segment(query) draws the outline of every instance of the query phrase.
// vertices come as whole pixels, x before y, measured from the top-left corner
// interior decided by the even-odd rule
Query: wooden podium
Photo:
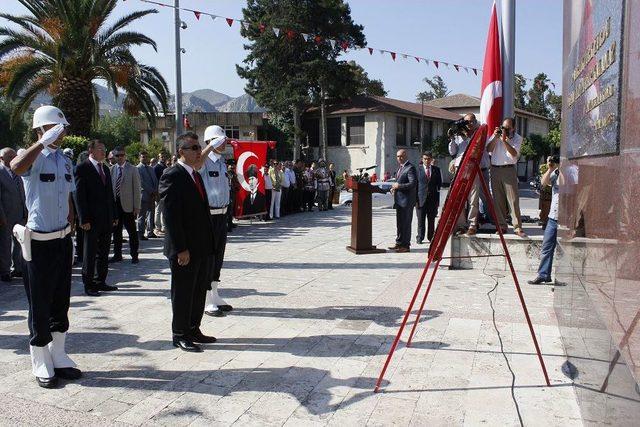
[[[354,179],[349,179],[346,186],[353,191],[352,206],[351,243],[346,249],[356,254],[370,254],[387,252],[383,249],[379,249],[372,245],[372,193],[385,193],[379,187],[373,186],[367,182],[358,182]]]

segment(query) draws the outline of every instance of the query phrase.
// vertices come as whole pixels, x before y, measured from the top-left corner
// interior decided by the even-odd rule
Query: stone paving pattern
[[[410,254],[353,255],[345,250],[350,234],[350,209],[341,207],[333,211],[292,216],[273,223],[244,223],[230,235],[220,293],[236,308],[227,318],[205,318],[201,330],[220,339],[201,353],[184,353],[171,347],[168,269],[159,241],[142,242],[141,263],[133,266],[126,260],[110,270],[108,283],[117,284],[121,290],[94,299],[83,295],[79,269],[75,267],[68,350],[85,374],[83,379],[54,390],[39,389],[31,375],[27,341],[26,304],[23,287],[18,282],[0,287],[0,425],[292,425],[518,425],[518,419],[511,393],[511,375],[500,348],[487,295],[497,276],[500,283],[495,294],[496,318],[507,357],[516,377],[515,394],[525,425],[582,425],[574,391],[560,370],[564,354],[553,308],[553,287],[522,286],[554,387],[546,387],[512,282],[502,271],[440,269],[412,348],[400,345],[387,374],[383,393],[372,394],[372,389],[425,262],[427,246],[414,246]],[[393,209],[374,210],[374,243],[386,246],[394,242],[395,218]],[[531,274],[523,272],[522,283]]]

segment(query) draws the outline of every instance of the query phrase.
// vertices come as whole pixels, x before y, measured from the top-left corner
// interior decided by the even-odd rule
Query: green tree
[[[23,146],[25,140],[28,136],[29,132],[29,127],[25,120],[21,118],[14,123],[14,126],[10,126],[11,122],[11,113],[14,107],[11,102],[0,96],[0,129],[2,129],[2,133],[0,136],[0,148],[7,147],[11,147],[15,148]]]
[[[153,139],[146,144],[144,144],[141,142],[134,142],[130,144],[125,147],[125,151],[127,155],[127,160],[131,163],[135,165],[139,164],[139,156],[140,152],[145,151],[149,156],[149,158],[157,158],[158,154],[163,153],[166,155],[168,154],[165,147],[161,140],[157,139]]]
[[[547,75],[544,73],[539,73],[534,79],[532,86],[527,93],[527,98],[528,100],[526,108],[530,112],[547,117],[549,116],[549,111],[548,109],[545,95],[549,88]]]
[[[65,136],[61,145],[61,149],[67,148],[71,148],[74,153],[74,159],[77,159],[79,154],[84,151],[88,149],[88,145],[90,141],[88,138],[81,136]]]
[[[436,99],[443,98],[449,95],[450,91],[444,81],[439,75],[435,75],[433,79],[425,78],[422,80],[431,88],[426,91],[419,92],[416,96],[417,101],[421,102],[425,102],[430,101]]]
[[[552,120],[552,129],[559,129],[561,123],[562,101],[562,95],[558,95],[551,91],[550,90],[545,99],[549,111],[550,112],[549,116]]]
[[[342,43],[348,46],[364,46],[365,40],[362,31],[363,27],[353,22],[349,5],[342,0],[304,1],[291,0],[248,0],[247,5],[243,10],[243,17],[250,25],[241,29],[241,34],[250,41],[244,46],[248,53],[244,61],[244,66],[237,66],[238,75],[247,80],[245,91],[256,99],[258,103],[280,117],[291,117],[294,129],[294,155],[299,155],[301,131],[300,126],[300,117],[304,106],[309,102],[312,86],[320,87],[319,93],[323,94],[317,98],[324,100],[329,96],[324,86],[334,65],[343,48]],[[299,32],[305,32],[319,38],[319,43],[313,38],[304,39]],[[340,42],[332,45],[327,40],[339,38]],[[273,27],[280,29],[280,34],[274,34]]]
[[[91,136],[100,140],[104,143],[107,150],[111,150],[117,146],[126,146],[132,143],[140,140],[138,132],[135,127],[133,118],[125,114],[121,114],[114,116],[107,115],[98,119],[94,126]]]
[[[387,96],[387,92],[382,81],[378,79],[370,79],[367,73],[362,66],[353,61],[349,61],[348,65],[351,70],[352,79],[355,83],[355,85],[350,86],[355,95],[374,96],[379,96],[383,97]]]
[[[448,148],[449,139],[445,135],[441,135],[436,137],[431,141],[429,143],[425,144],[425,148],[430,151],[431,151],[434,157],[443,157],[449,155]]]
[[[526,81],[524,77],[520,74],[515,73],[514,78],[514,104],[515,108],[524,109],[526,108],[526,90],[525,92]]]
[[[0,43],[0,83],[8,97],[17,102],[13,115],[14,119],[21,117],[38,93],[48,92],[53,98],[53,103],[64,111],[71,125],[71,134],[89,136],[92,122],[97,116],[98,102],[94,81],[102,79],[118,98],[118,87],[125,92],[124,105],[125,111],[130,114],[142,113],[152,122],[158,111],[154,98],[158,99],[162,107],[166,111],[168,89],[165,80],[155,68],[139,63],[129,49],[133,46],[150,46],[157,50],[155,42],[146,35],[128,30],[128,26],[146,15],[158,12],[153,9],[137,11],[123,17],[115,19],[111,16],[119,0],[18,0],[31,15],[19,16],[0,13],[0,17],[9,21],[14,27],[0,27],[0,36],[6,36]]]

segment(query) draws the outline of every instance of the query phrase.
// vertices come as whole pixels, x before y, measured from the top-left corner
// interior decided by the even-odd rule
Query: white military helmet
[[[32,128],[34,129],[41,128],[42,126],[54,124],[62,124],[69,127],[69,124],[65,117],[64,113],[58,108],[53,106],[41,106],[35,110],[33,117],[33,123]]]
[[[209,126],[205,129],[204,136],[204,141],[207,142],[215,138],[226,137],[226,134],[222,127],[221,127],[217,125],[211,125],[213,126]]]

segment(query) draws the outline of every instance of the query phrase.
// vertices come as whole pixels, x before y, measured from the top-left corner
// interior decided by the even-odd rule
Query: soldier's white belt
[[[210,208],[210,213],[211,215],[226,214],[227,212],[227,208],[226,206],[222,208]]]
[[[65,238],[71,231],[71,227],[69,224],[66,228],[54,232],[46,233],[42,233],[34,231],[31,231],[31,240],[40,241],[48,241],[52,240]]]

